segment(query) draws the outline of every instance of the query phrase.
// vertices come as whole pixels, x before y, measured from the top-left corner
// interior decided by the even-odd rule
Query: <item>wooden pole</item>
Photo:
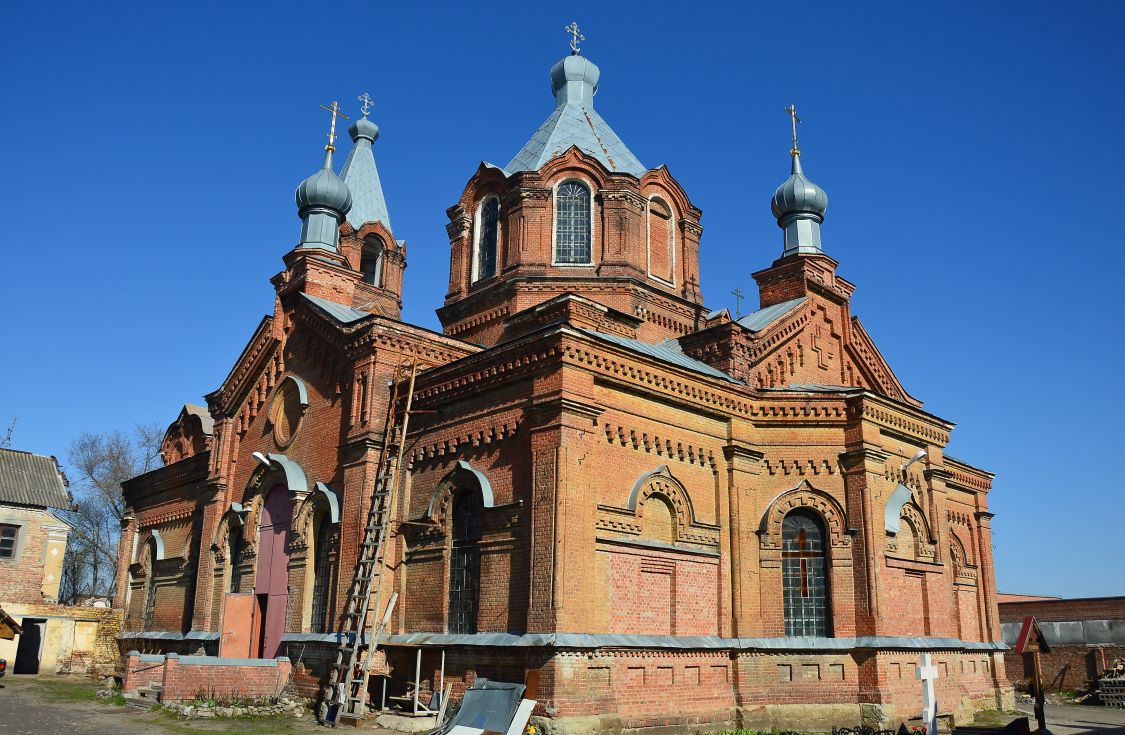
[[[1046,731],[1045,710],[1045,699],[1044,686],[1040,658],[1040,654],[1037,650],[1032,653],[1033,667],[1033,678],[1035,694],[1035,700],[1034,711],[1039,731]]]

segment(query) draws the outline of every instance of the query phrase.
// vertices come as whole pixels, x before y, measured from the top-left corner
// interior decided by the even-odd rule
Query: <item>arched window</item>
[[[811,510],[797,509],[790,512],[784,519],[782,525],[782,572],[784,595],[784,615],[786,636],[815,636],[824,637],[830,634],[828,618],[828,589],[826,571],[825,535],[821,521]]]
[[[494,196],[485,199],[481,207],[477,225],[477,251],[474,266],[473,282],[492,277],[496,274],[497,261],[499,216],[500,206],[499,199]]]
[[[196,582],[199,565],[199,557],[202,540],[202,520],[197,518],[194,522],[185,553],[186,564],[182,576],[184,587],[184,598],[183,615],[181,623],[182,632],[186,633],[190,631],[193,619],[196,593]]]
[[[652,276],[667,282],[673,282],[675,257],[674,253],[675,241],[674,220],[670,206],[660,198],[654,198],[649,201],[648,226],[648,251],[649,271]]]
[[[371,235],[364,239],[361,255],[360,269],[363,275],[363,281],[371,286],[381,287],[383,262],[385,251],[384,241],[379,236]]]
[[[448,633],[476,633],[479,600],[480,552],[482,497],[478,489],[460,491],[453,504],[451,541]]]
[[[229,593],[241,593],[242,570],[241,566],[243,545],[243,535],[241,526],[232,524],[229,534]]]
[[[559,185],[555,197],[555,263],[560,264],[591,264],[591,196],[589,188],[579,181],[567,181]]]
[[[146,574],[142,612],[142,629],[147,631],[152,624],[155,606],[155,565],[156,555],[154,541],[147,541],[145,552],[146,556],[144,567]]]
[[[314,533],[314,576],[312,592],[311,615],[310,627],[312,632],[317,633],[329,632],[329,595],[331,587],[332,567],[330,563],[332,528],[331,518],[328,513],[322,513]]]

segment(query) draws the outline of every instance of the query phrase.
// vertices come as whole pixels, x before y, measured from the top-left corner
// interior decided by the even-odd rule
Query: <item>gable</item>
[[[751,321],[757,330],[749,335],[749,383],[759,388],[782,388],[797,384],[811,384],[862,388],[917,407],[923,404],[908,394],[857,318],[849,316],[846,309],[827,301],[815,298],[804,298],[786,303],[769,315],[773,320],[763,324],[764,318],[744,317],[740,323]]]

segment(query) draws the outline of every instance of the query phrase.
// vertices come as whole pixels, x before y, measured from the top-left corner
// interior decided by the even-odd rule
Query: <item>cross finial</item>
[[[366,91],[357,98],[360,103],[361,112],[364,118],[367,117],[374,103],[369,94]]]
[[[744,297],[740,289],[741,288],[736,287],[731,293],[735,297],[736,303],[736,319],[742,319],[741,308],[741,301]]]
[[[341,112],[337,101],[333,101],[331,107],[321,104],[321,108],[331,113],[331,119],[330,130],[328,134],[328,143],[325,148],[325,151],[330,154],[335,150],[334,142],[336,138],[336,132],[335,134],[337,116],[350,119]]]
[[[579,43],[586,40],[583,34],[582,35],[576,22],[572,22],[563,30],[572,36],[572,38],[569,44],[573,55],[578,55],[580,52]]]
[[[792,104],[784,110],[790,115],[792,122],[792,143],[791,156],[799,156],[800,152],[798,144],[797,126],[801,121],[797,115],[795,105]]]

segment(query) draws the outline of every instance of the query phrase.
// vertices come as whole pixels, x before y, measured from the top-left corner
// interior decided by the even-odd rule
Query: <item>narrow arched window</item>
[[[145,581],[142,614],[142,629],[147,631],[152,625],[155,607],[155,563],[156,557],[154,544],[150,541],[146,546],[146,560],[145,567],[147,572]]]
[[[649,201],[648,228],[648,251],[649,271],[652,276],[667,282],[673,282],[675,257],[674,252],[675,241],[674,222],[671,207],[660,198],[654,198]]]
[[[477,250],[474,268],[474,281],[490,278],[496,274],[497,262],[500,203],[498,197],[489,197],[483,203],[480,209],[477,226]]]
[[[330,563],[332,528],[331,519],[325,512],[320,518],[314,533],[314,578],[313,582],[310,627],[312,632],[317,633],[329,632],[329,595],[331,587],[332,567]]]
[[[236,525],[232,525],[229,535],[229,565],[230,563],[229,576],[230,581],[229,590],[232,593],[240,593],[241,589],[242,567],[241,569],[243,542],[242,528]]]
[[[477,613],[479,605],[481,515],[483,504],[479,488],[460,492],[454,502],[452,520],[449,599],[449,633],[477,633]]]
[[[568,181],[559,185],[555,198],[555,263],[560,264],[591,264],[591,196],[589,188],[579,181]]]
[[[371,235],[364,239],[362,248],[360,269],[363,275],[363,281],[371,286],[381,287],[383,265],[385,250],[385,242],[377,236]]]
[[[784,518],[782,526],[782,573],[784,593],[784,615],[786,636],[813,636],[824,637],[830,635],[830,627],[828,623],[828,589],[826,571],[825,536],[821,520],[811,511],[797,508]]]

